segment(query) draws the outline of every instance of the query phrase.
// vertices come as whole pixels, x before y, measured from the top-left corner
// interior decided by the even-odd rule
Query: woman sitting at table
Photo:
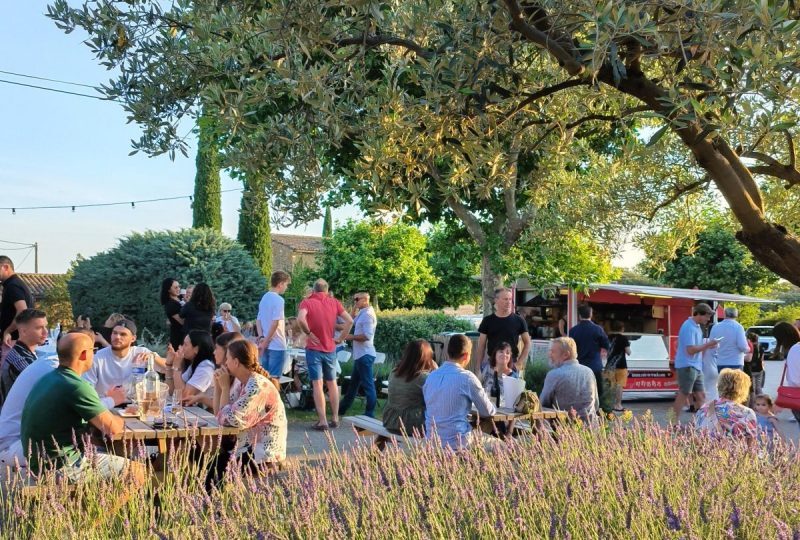
[[[206,480],[206,486],[209,491],[212,486],[219,487],[228,464],[235,451],[243,470],[257,473],[259,468],[274,469],[286,457],[287,421],[284,406],[279,393],[272,382],[269,375],[259,364],[257,347],[248,341],[236,340],[228,344],[225,365],[214,372],[215,384],[214,409],[220,425],[237,427],[242,430],[234,447],[221,448],[217,458],[212,460]],[[232,386],[231,379],[239,384]]]
[[[245,340],[244,336],[238,332],[225,332],[218,336],[214,341],[215,345],[214,352],[214,361],[217,368],[224,366],[226,360],[227,348],[228,344],[237,340]],[[186,399],[187,406],[201,405],[209,409],[213,409],[213,396],[208,393],[200,393]]]
[[[506,342],[500,342],[491,353],[488,361],[482,369],[480,378],[483,388],[498,408],[500,405],[500,400],[503,394],[503,376],[513,376],[511,364],[512,358],[512,349],[510,344]],[[508,406],[513,406],[513,404],[505,404]]]
[[[430,372],[437,368],[430,344],[425,340],[420,339],[411,342],[406,345],[399,363],[390,374],[389,379],[387,403],[383,412],[383,425],[389,431],[395,433],[424,433],[425,425],[425,405],[422,388]]]
[[[170,392],[176,391],[184,404],[189,405],[203,403],[199,396],[204,394],[209,398],[213,396],[214,370],[214,344],[208,331],[192,330],[187,335],[182,346],[175,352],[170,345],[167,350],[167,363],[168,371],[166,379]]]

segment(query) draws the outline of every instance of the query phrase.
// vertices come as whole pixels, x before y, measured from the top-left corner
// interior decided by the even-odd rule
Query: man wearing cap
[[[232,315],[232,307],[230,303],[225,302],[219,305],[219,314],[215,320],[222,325],[224,332],[241,332],[241,326],[237,318]]]
[[[83,374],[83,378],[95,388],[103,404],[109,409],[126,401],[126,393],[125,386],[132,376],[134,364],[139,365],[146,364],[146,356],[152,352],[145,347],[135,346],[137,328],[134,322],[129,319],[124,319],[115,323],[111,333],[110,346],[99,350],[94,356],[94,361],[87,371]],[[158,366],[164,367],[166,361],[156,354],[155,361]]]
[[[702,404],[705,400],[702,371],[702,353],[707,350],[716,348],[720,342],[713,340],[704,341],[702,327],[708,324],[713,314],[711,307],[704,303],[700,303],[693,307],[692,316],[683,323],[679,332],[674,364],[677,373],[678,393],[673,406],[675,421],[679,422],[681,409],[690,394],[694,396],[694,403]]]
[[[732,306],[724,309],[725,318],[713,326],[709,335],[710,340],[716,340],[719,344],[716,354],[717,369],[720,373],[724,368],[744,370],[744,356],[749,350],[748,342],[745,331],[742,325],[736,320],[738,316],[738,310]]]

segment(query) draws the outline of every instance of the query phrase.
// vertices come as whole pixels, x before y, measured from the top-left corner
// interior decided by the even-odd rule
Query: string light
[[[43,206],[15,207],[0,207],[0,210],[11,210],[12,215],[16,215],[17,210],[40,210],[63,209],[70,209],[73,213],[78,208],[101,207],[126,205],[130,205],[132,209],[135,209],[137,204],[171,201],[183,199],[188,199],[193,202],[193,195],[183,195],[178,196],[130,201],[99,203],[74,204]],[[208,194],[213,195],[234,192],[241,192],[243,188],[234,188]]]

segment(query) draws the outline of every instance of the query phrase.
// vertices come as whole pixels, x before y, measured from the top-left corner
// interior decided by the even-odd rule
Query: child
[[[759,431],[764,433],[768,441],[772,441],[775,437],[782,437],[778,427],[778,420],[773,411],[773,400],[768,394],[759,394],[755,397],[754,404],[754,408],[756,415]]]

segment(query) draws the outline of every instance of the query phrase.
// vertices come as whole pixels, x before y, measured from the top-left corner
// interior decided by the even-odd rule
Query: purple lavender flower
[[[699,511],[701,519],[704,523],[708,523],[709,521],[706,511],[705,504],[705,498],[706,497],[702,496],[699,503]]]
[[[734,501],[732,505],[732,510],[730,518],[732,528],[735,530],[741,526],[741,519],[740,512]]]
[[[550,519],[550,525],[548,537],[551,540],[555,538],[557,533],[558,527],[558,517],[554,510],[551,508]]]
[[[681,525],[680,521],[678,517],[674,512],[664,496],[664,510],[667,523],[667,526],[670,530],[679,531],[681,530]]]

